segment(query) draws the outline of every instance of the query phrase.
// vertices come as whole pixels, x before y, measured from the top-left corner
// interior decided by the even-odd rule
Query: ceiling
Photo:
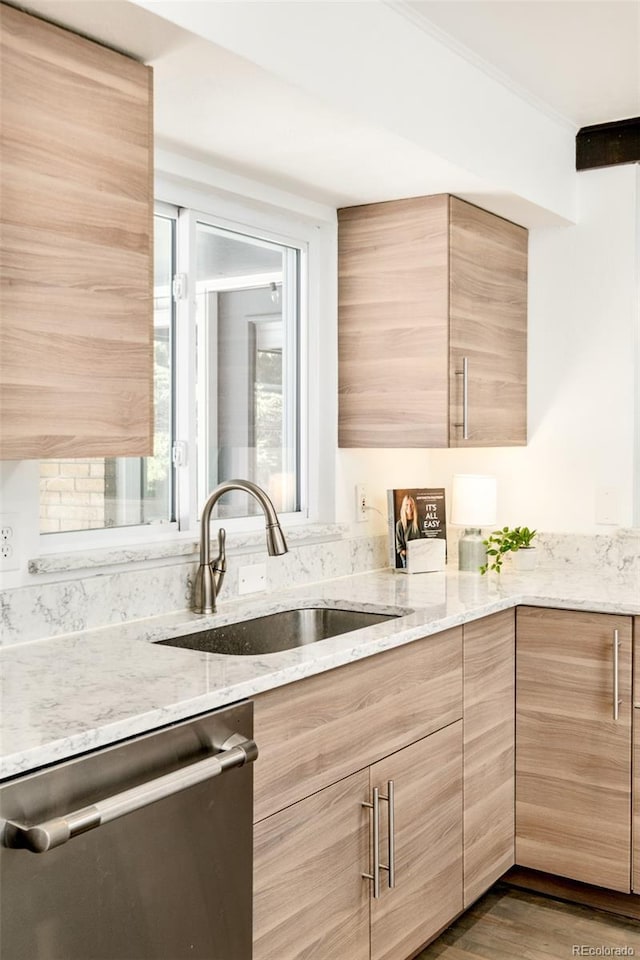
[[[450,192],[472,199],[482,193],[483,185],[468,171],[453,166],[420,145],[314,97],[237,54],[193,34],[127,0],[19,0],[23,7],[154,65],[155,129],[158,144],[333,207],[405,196]],[[547,112],[564,118],[573,127],[640,114],[639,1],[537,0],[418,2],[382,0],[421,30],[428,32]]]
[[[476,62],[524,93],[579,127],[636,116],[640,113],[640,0],[444,0],[412,0],[403,5],[419,25],[431,33],[442,31],[441,37],[462,52],[471,54]]]

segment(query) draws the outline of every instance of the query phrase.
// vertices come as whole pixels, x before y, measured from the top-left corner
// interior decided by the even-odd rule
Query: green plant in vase
[[[508,552],[516,552],[521,549],[530,549],[537,530],[531,530],[527,527],[520,527],[510,528],[506,526],[500,530],[495,531],[483,542],[487,549],[487,563],[480,567],[481,574],[485,574],[489,569],[500,573],[505,556]]]

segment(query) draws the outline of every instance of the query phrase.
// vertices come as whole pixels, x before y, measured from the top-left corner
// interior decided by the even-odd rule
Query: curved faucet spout
[[[209,529],[212,510],[219,498],[230,490],[241,490],[252,496],[260,505],[266,518],[266,536],[268,553],[272,556],[281,555],[287,552],[287,544],[274,507],[270,499],[263,489],[250,481],[242,480],[230,480],[220,484],[212,491],[203,508],[201,522],[200,549],[200,561],[196,576],[194,588],[194,612],[204,614],[215,613],[217,596],[220,590],[226,569],[225,536],[224,528],[220,528],[218,536],[219,554],[212,564],[210,557],[210,540]]]

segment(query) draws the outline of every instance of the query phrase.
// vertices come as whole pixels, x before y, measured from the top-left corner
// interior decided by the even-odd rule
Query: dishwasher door
[[[0,881],[0,954],[4,960],[223,960],[250,960],[252,953],[252,833],[253,763],[257,753],[252,738],[253,704],[243,703],[81,757],[6,783],[0,789]]]

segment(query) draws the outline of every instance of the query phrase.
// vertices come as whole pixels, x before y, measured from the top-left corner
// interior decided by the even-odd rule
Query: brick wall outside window
[[[105,524],[105,459],[62,459],[42,461],[40,465],[40,532],[44,533],[104,528]]]

